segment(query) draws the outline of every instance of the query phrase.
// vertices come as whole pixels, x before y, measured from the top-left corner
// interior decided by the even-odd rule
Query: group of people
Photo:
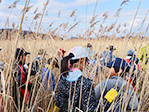
[[[13,82],[12,95],[14,99],[16,107],[20,109],[21,109],[24,97],[25,97],[25,103],[31,103],[32,94],[33,90],[33,88],[39,89],[40,86],[42,86],[43,90],[43,92],[47,90],[50,91],[54,91],[55,89],[55,77],[51,71],[55,68],[59,68],[59,58],[64,56],[65,52],[67,52],[62,49],[60,49],[57,54],[58,54],[58,56],[57,58],[53,58],[53,57],[46,60],[45,56],[47,55],[46,51],[44,49],[40,49],[37,56],[32,63],[30,63],[26,64],[26,56],[30,54],[30,52],[28,52],[23,48],[17,48],[16,50],[14,63],[13,66]],[[34,85],[33,81],[29,79],[29,81],[27,84],[28,77],[28,73],[30,64],[31,64],[31,68],[30,77],[35,77],[42,85],[40,85],[37,81],[36,88]],[[27,87],[27,91],[26,96],[24,96],[26,87]],[[33,102],[34,102],[34,98],[32,101]],[[26,86],[27,85],[29,86]]]
[[[139,102],[138,98],[135,93],[136,89],[135,85],[138,78],[142,69],[144,69],[148,62],[149,56],[149,44],[145,47],[141,49],[138,59],[134,50],[127,50],[127,57],[124,59],[119,58],[114,56],[113,51],[117,49],[112,46],[107,47],[107,49],[100,55],[100,59],[98,59],[93,51],[93,47],[89,42],[86,48],[79,46],[74,47],[69,51],[67,56],[65,56],[66,52],[65,50],[61,49],[57,52],[58,57],[51,57],[47,61],[45,57],[47,54],[43,48],[39,50],[37,58],[31,63],[26,64],[26,56],[31,54],[22,48],[17,48],[16,51],[15,58],[13,66],[13,89],[12,94],[15,104],[17,108],[21,109],[23,101],[31,103],[32,95],[34,84],[29,78],[31,76],[37,76],[41,83],[39,83],[37,89],[42,86],[42,90],[54,93],[53,97],[55,98],[54,102],[56,107],[58,108],[59,112],[76,111],[81,111],[85,112],[87,111],[91,112],[96,111],[120,111],[125,109],[128,110],[133,110],[137,109]],[[96,71],[99,73],[98,71],[106,73],[106,79],[102,81],[95,86],[92,79],[85,77],[85,69],[93,63],[95,66],[98,65]],[[143,61],[143,68],[139,64],[139,59]],[[29,77],[28,74],[29,68],[31,68]],[[27,88],[26,97],[25,94],[26,86]],[[58,81],[57,88],[56,85],[56,80]],[[60,76],[59,80],[55,78]],[[34,103],[34,99],[33,97],[32,103]],[[95,78],[99,76],[96,74]],[[53,70],[56,69],[56,72]],[[137,74],[134,72],[137,71]]]
[[[71,111],[69,110],[75,111],[78,109],[82,110],[83,112],[87,111],[92,112],[96,110],[99,111],[106,111],[110,110],[119,111],[126,109],[129,110],[133,109],[134,110],[137,108],[138,104],[138,99],[136,95],[135,97],[134,91],[135,91],[132,85],[130,85],[128,81],[125,80],[125,77],[127,73],[128,73],[130,69],[130,65],[125,60],[120,58],[116,58],[108,62],[104,63],[105,67],[106,68],[104,69],[109,71],[107,79],[100,82],[94,89],[94,85],[92,81],[84,76],[84,68],[89,64],[91,59],[90,60],[89,54],[85,48],[79,46],[71,49],[68,56],[64,57],[61,62],[61,74],[62,74],[58,83],[57,89],[57,93],[55,103],[56,101],[56,106],[60,108],[59,112]],[[124,93],[126,92],[127,94],[124,99]],[[128,104],[125,103],[128,102]]]

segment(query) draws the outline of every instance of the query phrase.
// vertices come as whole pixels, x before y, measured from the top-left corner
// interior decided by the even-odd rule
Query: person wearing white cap
[[[83,70],[86,66],[88,62],[89,58],[87,51],[82,47],[81,46],[77,46],[77,47],[72,48],[69,53],[69,55],[63,58],[61,64],[61,74],[62,74],[58,83],[56,95],[56,100],[55,98],[56,105],[59,109],[60,112],[65,112],[70,111],[74,112],[76,109],[81,110],[84,112],[86,111],[91,112],[92,112],[96,109],[95,92],[94,87],[91,80],[84,77],[83,76]],[[70,93],[71,91],[71,95]]]

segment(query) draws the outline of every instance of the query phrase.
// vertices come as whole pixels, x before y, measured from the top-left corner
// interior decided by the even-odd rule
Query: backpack
[[[31,66],[32,71],[32,75],[34,75],[42,71],[43,68],[46,62],[46,59],[44,58],[39,57],[35,58],[35,59],[32,63],[32,68]]]

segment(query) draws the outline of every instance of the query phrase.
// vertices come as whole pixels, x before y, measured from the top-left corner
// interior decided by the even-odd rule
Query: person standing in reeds
[[[32,68],[31,74],[36,75],[38,74],[38,76],[41,72],[43,68],[46,63],[46,58],[45,57],[47,54],[45,50],[44,49],[40,49],[38,52],[38,55],[33,62],[32,65],[31,70]]]
[[[62,64],[61,63],[61,61],[64,56],[66,52],[65,50],[61,48],[62,49],[59,49],[57,53],[56,58],[58,61],[58,65]]]
[[[125,59],[125,61],[129,64],[132,69],[133,69],[131,75],[130,73],[131,77],[130,76],[131,79],[131,83],[133,83],[133,87],[135,87],[138,76],[139,77],[141,70],[141,68],[139,64],[139,59],[136,57],[135,52],[135,51],[131,49],[127,51],[127,55]]]
[[[108,49],[104,51],[101,55],[101,60],[104,64],[105,61],[106,63],[109,62],[113,61],[115,58],[114,54],[112,53],[117,49],[113,47],[115,46],[111,45],[105,49]]]
[[[124,60],[120,58],[117,58],[113,61],[105,64],[107,69],[109,70],[108,79],[104,80],[98,84],[95,88],[96,101],[97,99],[98,103],[98,107],[97,107],[99,112],[104,110],[105,111],[113,111],[118,112],[125,111],[125,106],[127,107],[126,110],[130,110],[133,109],[133,110],[137,109],[138,105],[138,100],[137,96],[135,96],[133,87],[130,83],[125,80],[124,79],[125,74],[129,72],[130,68],[127,62]],[[99,100],[103,99],[103,105],[101,102],[99,103]],[[103,92],[103,96],[102,94]]]
[[[149,43],[144,47],[142,47],[139,53],[139,57],[138,55],[139,58],[142,62],[142,69],[146,69],[147,65],[149,62]]]
[[[92,112],[94,111],[96,107],[95,96],[94,85],[93,87],[92,82],[91,80],[84,77],[83,76],[83,71],[86,66],[87,66],[89,59],[88,53],[87,52],[83,47],[79,46],[72,48],[69,53],[69,55],[63,58],[61,64],[61,74],[62,74],[58,83],[57,89],[55,103],[56,101],[56,106],[59,107],[59,111],[61,112],[76,111],[81,110],[85,112],[85,111]]]
[[[94,56],[93,47],[89,42],[87,45],[86,51],[87,50],[89,57],[91,60]]]
[[[47,61],[47,63],[43,69],[42,68],[41,81],[41,85],[43,89],[42,88],[43,97],[47,96],[46,97],[46,98],[47,99],[43,100],[42,105],[43,107],[47,108],[49,100],[50,99],[51,99],[52,94],[54,99],[55,95],[55,74],[53,74],[53,69],[58,68],[59,68],[58,64],[58,60],[55,58],[49,58]]]
[[[26,57],[29,53],[30,55],[30,53],[26,51],[22,48],[17,48],[16,51],[14,63],[13,70],[14,73],[13,76],[14,81],[13,86],[13,96],[16,106],[21,109],[24,96],[26,87],[26,84],[28,72],[24,67],[24,65],[26,61]],[[25,102],[30,102],[31,93],[31,89],[33,85],[30,81],[28,84],[28,85],[26,97]]]
[[[54,91],[55,89],[55,81],[53,72],[52,72],[54,68],[59,68],[58,61],[56,58],[52,59],[54,58],[49,58],[46,65],[45,66],[42,70],[41,81],[43,84],[43,88],[46,90],[50,91]]]
[[[105,68],[104,63],[110,62],[114,60],[115,58],[114,53],[113,55],[114,50],[115,50],[117,49],[113,47],[115,46],[111,45],[110,46],[105,48],[108,49],[104,51],[100,56],[100,64],[101,68],[100,66],[100,71],[103,72]]]

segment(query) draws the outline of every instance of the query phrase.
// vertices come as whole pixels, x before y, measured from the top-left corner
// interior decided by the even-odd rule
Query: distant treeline
[[[43,39],[50,38],[50,36],[46,34],[40,33],[37,34],[33,32],[26,30],[22,30],[20,33],[20,39],[26,39],[28,38],[33,39],[38,38]],[[17,34],[18,30],[14,29],[0,29],[0,39],[4,39],[5,40],[10,39],[10,40],[15,38]],[[89,38],[84,38],[80,36],[81,37],[75,37],[67,38],[67,40],[71,39],[70,40],[82,39],[87,40],[85,39],[89,40],[87,39],[91,40],[103,38],[105,39],[110,38],[115,38],[115,36],[109,36],[103,35],[99,37],[92,37],[94,38],[88,37]],[[52,34],[51,33],[52,38],[56,40],[63,40],[63,37],[60,37],[56,35]],[[116,37],[116,39],[124,39],[125,37],[123,36],[121,37]],[[136,37],[136,36],[130,36],[129,39],[137,38]],[[146,37],[140,37],[142,39]]]
[[[7,39],[5,40],[10,39],[16,38],[15,37],[17,34],[18,30],[14,29],[0,29],[0,39]],[[21,39],[30,38],[34,38],[33,33],[33,32],[25,30],[22,30],[20,33],[20,35]],[[42,33],[37,33],[39,34],[34,33],[35,36],[38,37],[42,38],[43,39],[47,37],[47,35]]]

